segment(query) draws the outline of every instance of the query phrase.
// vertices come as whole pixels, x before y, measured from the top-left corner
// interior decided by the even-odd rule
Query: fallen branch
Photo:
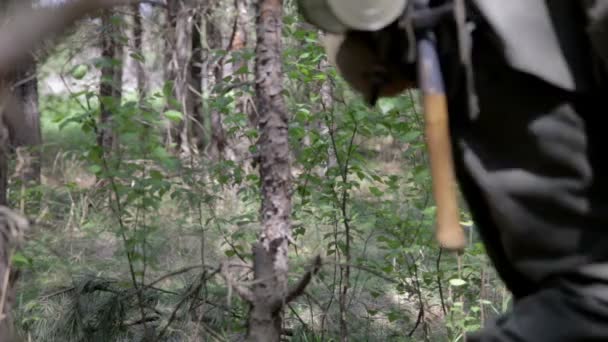
[[[129,327],[129,326],[133,326],[149,322],[159,321],[159,317],[155,316],[151,316],[153,317],[148,317],[131,322],[124,323],[124,326]]]

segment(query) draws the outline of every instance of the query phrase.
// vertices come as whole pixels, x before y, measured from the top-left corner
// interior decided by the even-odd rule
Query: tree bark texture
[[[114,148],[116,137],[114,132],[112,115],[120,106],[122,99],[123,49],[120,43],[121,33],[120,25],[114,20],[116,13],[110,10],[103,12],[102,19],[102,54],[103,64],[101,70],[101,75],[99,92],[100,98],[100,128],[98,132],[98,145],[102,147],[105,153],[109,153]]]
[[[40,117],[38,105],[38,91],[35,58],[30,55],[26,61],[6,76],[4,83],[10,96],[5,99],[2,116],[2,140],[0,168],[0,204],[7,205],[6,194],[9,176],[8,161],[16,150],[17,160],[15,174],[25,186],[40,183],[40,153],[38,149],[42,141],[40,123]]]
[[[241,84],[245,85],[249,83],[249,73],[240,73],[239,70],[244,67],[248,66],[248,61],[239,56],[242,51],[247,48],[248,39],[247,32],[248,12],[245,0],[234,0],[235,16],[231,35],[228,48],[229,53],[226,57],[228,60],[224,68],[226,75],[223,77],[230,76],[230,81],[234,84]],[[246,114],[248,118],[248,128],[255,128],[257,125],[256,111],[252,108],[253,97],[245,91],[236,99],[236,108],[238,113]],[[229,143],[233,150],[236,156],[241,156],[241,160],[250,160],[250,146],[253,142],[249,140],[242,130],[239,130],[238,134],[231,138]],[[241,167],[249,168],[250,163],[241,162]]]
[[[10,141],[8,128],[4,122],[4,120],[0,120],[0,205],[4,206],[8,205],[7,197],[8,191],[8,165],[9,151]],[[2,112],[0,112],[0,118],[4,119],[4,116]]]
[[[174,81],[176,77],[177,67],[174,63],[174,56],[173,56],[176,43],[175,40],[175,33],[179,4],[177,0],[167,0],[166,5],[167,3],[165,14],[164,41],[165,45],[164,50],[164,81]]]
[[[40,123],[40,117],[38,101],[38,84],[36,58],[30,51],[12,71],[7,73],[4,86],[10,91],[11,97],[3,108],[2,122],[6,130],[5,134],[9,139],[2,152],[4,161],[0,162],[1,173],[0,180],[0,191],[5,195],[1,195],[0,204],[6,204],[6,193],[9,175],[7,162],[15,148],[17,153],[17,160],[15,173],[24,186],[40,184],[40,153],[39,148],[42,142]],[[9,8],[15,3],[10,1],[3,4],[4,8]]]
[[[186,1],[168,0],[167,5],[167,16],[168,20],[167,35],[167,52],[166,59],[170,66],[167,76],[167,81],[173,82],[173,95],[176,101],[168,106],[183,113],[183,120],[176,124],[172,124],[170,131],[171,139],[175,144],[178,152],[185,156],[192,155],[193,140],[194,136],[193,129],[193,124],[197,119],[197,101],[195,93],[201,88],[196,86],[197,78],[192,73],[197,71],[193,69],[193,51],[195,47],[193,34],[194,24],[196,20],[194,1]]]
[[[204,123],[202,95],[203,93],[203,51],[201,30],[202,30],[202,14],[198,10],[193,14],[192,25],[192,46],[191,59],[189,64],[190,72],[190,95],[192,103],[192,137],[197,148],[200,151],[204,150],[206,142]]]
[[[164,78],[165,86],[171,84],[171,95],[174,96],[175,92],[174,88],[178,70],[174,56],[174,51],[176,44],[176,27],[179,4],[178,0],[166,0],[166,6],[164,28],[163,33],[164,31]],[[165,127],[166,131],[165,136],[165,144],[168,149],[175,143],[178,135],[176,132],[177,126],[168,121]],[[172,99],[167,99],[167,109],[178,109],[177,103],[173,103]]]
[[[189,84],[191,84],[191,72],[190,68],[192,45],[192,34],[190,22],[191,8],[186,1],[180,1],[176,25],[176,40],[175,53],[174,57],[176,61],[177,70],[175,82],[175,96],[179,103],[183,114],[183,118],[177,126],[175,132],[177,133],[176,142],[180,152],[187,156],[191,154],[190,140],[191,122],[193,111],[192,93],[188,89]]]
[[[147,92],[146,77],[144,69],[143,52],[143,34],[142,17],[139,4],[134,4],[136,5],[132,5],[133,19],[133,45],[134,53],[137,54],[140,60],[135,60],[136,67],[137,89],[140,100],[144,98]]]
[[[209,147],[211,157],[216,160],[220,160],[224,158],[227,145],[227,140],[225,131],[223,125],[221,114],[217,109],[211,109],[210,114],[211,138],[211,143]],[[217,6],[217,2],[214,1],[212,5],[209,6],[210,10],[207,14],[206,22],[207,44],[211,57],[215,58],[213,51],[223,49],[222,43],[223,41],[219,23],[217,21],[221,17],[212,15],[213,11]],[[224,70],[223,59],[219,59],[211,65],[216,87],[223,82],[224,74]]]
[[[330,121],[328,116],[333,115],[329,112],[333,111],[334,103],[332,83],[330,79],[325,79],[321,85],[320,92],[321,106],[320,111],[325,113],[326,118],[317,119],[316,128],[320,134],[329,137],[331,128],[328,126]],[[326,175],[328,170],[338,165],[336,154],[337,152],[333,150],[333,146],[329,143],[327,151],[327,165],[323,173],[318,176]],[[328,70],[330,66],[329,62],[325,59],[322,59],[319,64],[319,69],[329,75]]]
[[[42,142],[38,96],[37,71],[35,59],[32,57],[17,74],[14,80],[14,92],[17,100],[22,107],[21,112],[23,124],[27,130],[27,134],[17,134],[17,131],[14,132],[13,145],[19,149],[17,154],[18,160],[16,171],[17,175],[25,185],[39,184],[41,169],[39,148]]]
[[[290,159],[288,140],[288,118],[286,105],[282,96],[283,89],[281,52],[282,48],[282,18],[283,4],[281,0],[260,0],[258,3],[256,61],[255,67],[256,85],[256,100],[259,113],[258,127],[260,132],[259,147],[259,163],[262,195],[261,218],[263,232],[258,243],[254,248],[254,266],[256,283],[252,290],[253,297],[248,325],[248,338],[252,341],[280,341],[282,321],[282,309],[288,297],[288,246],[291,239],[291,218]]]

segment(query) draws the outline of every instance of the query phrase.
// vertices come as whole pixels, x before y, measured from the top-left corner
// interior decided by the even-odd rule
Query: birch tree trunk
[[[288,141],[288,118],[286,106],[283,96],[281,53],[282,21],[283,4],[281,0],[260,0],[258,6],[256,60],[255,66],[257,107],[260,114],[258,126],[260,132],[259,147],[259,163],[262,195],[261,220],[263,231],[259,241],[254,248],[254,261],[255,281],[260,282],[253,286],[253,300],[248,325],[248,337],[250,341],[279,341],[282,327],[282,309],[288,295],[288,246],[291,239],[291,208],[290,157]]]

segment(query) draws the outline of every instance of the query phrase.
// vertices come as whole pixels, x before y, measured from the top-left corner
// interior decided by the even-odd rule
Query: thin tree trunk
[[[8,128],[5,123],[4,120],[0,120],[0,205],[7,206],[8,204],[7,196],[8,194],[8,167],[9,149],[10,141]],[[3,118],[3,113],[0,112],[0,118]]]
[[[9,163],[10,144],[9,123],[7,120],[6,110],[0,111],[0,205],[4,206],[8,206],[8,189],[9,171],[8,167]],[[10,4],[6,1],[2,1],[0,4],[0,11],[2,15],[2,25],[6,19],[6,14]],[[0,79],[0,91],[5,91],[8,86],[9,86],[10,80],[6,79]],[[0,338],[5,336],[5,329],[4,325],[0,325]],[[2,107],[5,107],[7,99],[3,95],[0,99]]]
[[[246,5],[244,0],[235,0],[234,6],[236,13],[235,22],[234,20],[233,29],[228,50],[232,52],[241,50],[247,47],[247,33],[245,27],[247,16],[247,10]],[[228,68],[230,69],[229,73],[232,74],[239,68],[244,64],[240,62]]]
[[[234,0],[234,8],[236,13],[228,49],[230,62],[225,65],[224,69],[227,74],[223,77],[230,75],[232,84],[248,84],[249,73],[239,73],[240,69],[246,66],[248,61],[243,59],[239,56],[239,52],[246,48],[248,43],[246,27],[248,17],[247,12],[247,8],[245,0]],[[247,138],[242,129],[230,139],[229,145],[233,148],[235,156],[241,156],[241,161],[245,160],[249,160],[250,148],[251,142]],[[257,126],[257,119],[254,110],[250,110],[250,105],[253,100],[250,95],[245,92],[237,99],[236,107],[237,112],[248,115],[248,123],[252,129]],[[251,164],[247,162],[240,162],[241,167],[247,167]]]
[[[40,152],[38,149],[42,142],[40,122],[40,117],[38,101],[37,67],[33,56],[26,66],[18,75],[15,79],[17,85],[15,88],[16,97],[22,106],[23,123],[28,130],[28,134],[17,137],[16,145],[21,147],[18,154],[18,162],[17,173],[24,185],[39,184],[41,168],[40,163]]]
[[[13,143],[16,149],[16,164],[15,173],[20,181],[20,211],[25,212],[27,207],[28,210],[37,210],[39,203],[38,199],[32,197],[31,208],[27,203],[26,189],[39,185],[41,178],[41,165],[40,161],[41,153],[40,148],[42,141],[38,100],[37,68],[35,59],[32,54],[30,59],[21,69],[17,71],[13,82],[15,97],[19,107],[18,114],[20,117],[21,123],[27,131],[22,134],[15,132],[11,133]]]
[[[190,65],[190,89],[192,101],[192,129],[193,139],[198,150],[203,151],[206,144],[206,138],[204,126],[203,105],[202,97],[203,91],[203,53],[201,29],[202,29],[202,16],[198,10],[194,14],[192,22],[192,49]]]
[[[178,0],[167,0],[166,4],[167,4],[165,13],[164,44],[164,87],[170,87],[169,91],[164,94],[167,96],[174,96],[175,92],[175,84],[177,76],[177,72],[178,68],[174,56],[174,51],[176,47],[176,27],[179,4]],[[176,142],[176,138],[178,135],[176,132],[176,126],[170,122],[166,122],[165,130],[166,130],[164,142],[169,151]],[[177,109],[178,106],[172,98],[167,99],[166,109]]]
[[[171,82],[175,80],[176,76],[177,68],[174,64],[174,59],[173,55],[176,43],[175,40],[175,28],[177,20],[178,6],[178,0],[167,0],[167,4],[165,14],[165,20],[164,39],[165,43],[164,52],[164,78],[165,82]]]
[[[210,113],[211,139],[210,153],[212,158],[216,160],[220,160],[224,158],[227,145],[227,140],[225,131],[223,125],[221,114],[218,110],[212,109]],[[222,34],[217,21],[220,16],[211,17],[211,13],[217,6],[216,2],[212,5],[209,6],[211,10],[207,17],[206,23],[207,43],[210,51],[222,49]],[[224,76],[222,58],[217,62],[212,67],[216,87],[222,83]]]
[[[256,63],[255,67],[257,108],[260,114],[259,123],[260,136],[259,143],[259,162],[262,198],[261,217],[263,231],[259,242],[254,248],[254,261],[255,281],[260,283],[253,286],[253,297],[248,326],[248,337],[250,341],[279,341],[282,327],[282,309],[288,295],[288,246],[291,239],[291,216],[290,169],[288,135],[288,117],[286,105],[282,96],[282,67],[281,56],[282,18],[283,4],[281,0],[261,0],[258,4]]]
[[[175,144],[176,151],[184,156],[188,156],[192,154],[191,140],[192,136],[192,124],[195,107],[195,100],[193,96],[193,92],[189,90],[189,86],[193,85],[192,74],[192,56],[193,36],[192,27],[189,23],[192,10],[191,1],[168,0],[167,5],[166,52],[165,61],[168,66],[166,70],[166,81],[173,85],[172,94],[174,101],[170,101],[168,108],[180,111],[183,115],[183,119],[178,123],[171,123],[169,130],[169,142]]]
[[[323,135],[329,139],[330,132],[329,121],[329,113],[333,111],[334,101],[332,83],[330,79],[326,79],[322,84],[320,89],[321,105],[321,111],[325,113],[326,118],[317,119],[317,128],[322,136]],[[332,145],[328,143],[327,156],[327,166],[324,173],[326,174],[329,169],[337,166],[336,150],[334,152]],[[325,71],[330,68],[330,63],[325,59],[321,59],[319,66],[320,70]]]
[[[175,96],[178,100],[183,117],[175,131],[178,135],[176,137],[176,142],[180,152],[186,157],[192,154],[190,143],[191,120],[193,113],[193,107],[192,94],[188,89],[188,85],[191,84],[190,55],[192,51],[192,38],[191,25],[189,25],[190,7],[182,0],[178,13],[176,27],[176,43],[175,54],[176,64],[178,68],[176,75],[175,86]]]
[[[119,42],[120,28],[118,24],[113,23],[112,19],[115,15],[114,11],[108,10],[102,16],[102,25],[103,29],[102,38],[102,57],[104,61],[101,70],[101,76],[99,92],[100,98],[100,129],[98,133],[98,145],[102,147],[105,154],[112,151],[116,142],[116,136],[113,127],[113,122],[112,115],[120,106],[122,99],[122,77],[123,71],[122,67],[123,61],[122,55],[123,49]]]
[[[143,38],[143,33],[142,18],[139,4],[134,4],[136,5],[132,5],[133,17],[133,46],[134,52],[137,56],[135,61],[136,69],[137,89],[140,102],[145,96],[147,92],[146,77],[144,69],[144,57],[142,44]]]

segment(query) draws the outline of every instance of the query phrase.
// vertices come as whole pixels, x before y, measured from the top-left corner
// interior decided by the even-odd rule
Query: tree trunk
[[[233,28],[228,50],[232,52],[241,50],[247,47],[247,33],[245,29],[245,26],[247,18],[247,10],[246,5],[244,0],[235,0],[234,7],[236,12],[236,16],[234,21]],[[238,63],[228,68],[231,74],[240,68],[244,63]]]
[[[190,63],[190,56],[192,49],[192,38],[191,25],[189,25],[190,7],[182,0],[178,13],[176,27],[176,40],[175,57],[177,68],[177,77],[175,81],[175,98],[179,101],[180,109],[183,114],[183,118],[176,128],[175,132],[177,133],[176,142],[180,152],[185,156],[191,155],[190,139],[191,121],[193,113],[193,103],[191,93],[187,88],[190,83],[191,71],[189,67]]]
[[[11,153],[9,146],[16,151],[17,160],[15,174],[21,183],[23,195],[26,187],[34,186],[40,183],[41,168],[40,163],[40,146],[42,142],[38,101],[38,84],[36,60],[33,53],[29,53],[19,66],[6,75],[6,85],[12,89],[12,97],[9,103],[3,108],[4,112],[2,116],[9,140],[2,153],[4,161],[0,162],[0,175],[0,192],[2,192],[0,204],[7,204],[6,194],[9,176],[8,163]],[[8,1],[2,5],[2,9],[11,8],[15,2]],[[25,210],[25,203],[23,198],[22,203],[22,209]]]
[[[17,70],[13,79],[13,83],[15,99],[18,104],[16,116],[20,116],[19,120],[24,127],[21,129],[25,134],[19,133],[17,130],[10,132],[12,143],[16,150],[16,161],[15,174],[20,183],[20,194],[19,207],[22,212],[38,211],[39,203],[39,199],[35,197],[26,196],[26,189],[34,187],[40,184],[41,176],[41,165],[40,161],[41,153],[40,148],[42,141],[38,100],[38,83],[36,62],[34,56],[32,55],[19,71]],[[32,199],[28,205],[28,198]]]
[[[329,137],[330,129],[334,129],[328,126],[330,122],[329,117],[330,114],[333,110],[334,103],[332,82],[329,78],[322,82],[320,90],[321,106],[320,110],[327,117],[318,119],[316,128],[320,134]],[[329,143],[327,151],[327,166],[323,173],[327,175],[327,171],[332,168],[337,166],[337,159],[336,155],[337,151],[334,151],[332,145]],[[330,64],[326,59],[322,59],[319,64],[319,69],[329,75]]]
[[[178,0],[167,0],[165,15],[164,41],[165,45],[164,52],[164,81],[174,81],[176,77],[177,68],[174,64],[174,59],[173,55],[176,43],[175,42],[175,28],[177,20],[178,6]]]
[[[133,48],[134,52],[137,57],[135,61],[136,67],[136,72],[137,86],[138,96],[140,101],[145,97],[147,92],[146,77],[144,69],[144,57],[142,44],[143,38],[143,33],[142,18],[139,4],[134,4],[136,5],[132,5],[133,17]]]
[[[257,107],[260,114],[258,126],[260,131],[259,148],[259,163],[262,195],[261,218],[263,230],[259,242],[254,248],[254,259],[255,281],[260,282],[253,286],[251,308],[248,324],[248,337],[250,341],[279,341],[282,327],[282,308],[288,296],[288,245],[291,238],[291,216],[290,169],[288,135],[288,118],[286,106],[283,97],[281,50],[282,46],[282,15],[283,5],[281,0],[260,0],[258,6],[256,60],[255,66]]]
[[[229,55],[227,55],[229,62],[225,65],[224,70],[227,74],[223,77],[230,76],[230,81],[234,84],[247,84],[249,79],[249,73],[239,73],[240,69],[246,66],[248,61],[243,59],[239,56],[239,52],[246,48],[248,43],[246,27],[248,16],[246,2],[245,0],[234,0],[234,8],[236,13],[228,49]],[[231,137],[229,145],[233,148],[235,156],[240,156],[241,161],[250,160],[250,145],[252,144],[242,130]],[[244,92],[236,101],[237,113],[247,114],[249,127],[254,129],[257,125],[257,118],[253,109],[250,105],[253,100],[248,93]],[[246,162],[239,162],[240,166],[248,169],[250,163]]]
[[[225,131],[223,125],[221,114],[217,109],[211,109],[210,114],[211,137],[210,152],[212,159],[219,160],[224,158],[227,145],[227,140]],[[209,13],[206,22],[207,44],[210,51],[222,49],[222,34],[217,21],[219,16],[212,17]],[[216,87],[222,83],[224,76],[222,58],[217,62],[212,64],[214,78]],[[210,12],[212,13],[217,4],[210,5]],[[212,53],[208,55],[215,57]]]
[[[175,85],[178,68],[174,56],[174,52],[176,45],[176,27],[179,4],[178,0],[167,0],[166,4],[164,36],[164,79],[165,87],[171,87],[169,92],[164,95],[169,96],[175,96]],[[177,126],[167,121],[165,128],[165,143],[167,150],[171,149],[176,142],[178,135],[176,131]],[[177,103],[172,98],[168,98],[167,101],[166,109],[177,109]]]
[[[192,49],[190,65],[190,88],[192,103],[192,137],[196,146],[199,151],[203,151],[206,144],[206,138],[204,126],[203,105],[202,97],[203,91],[203,53],[201,29],[202,21],[202,16],[198,10],[194,14],[192,22]]]
[[[108,153],[112,151],[115,145],[116,136],[113,127],[112,113],[116,111],[120,106],[122,99],[123,50],[119,41],[121,32],[118,24],[114,22],[113,18],[116,18],[116,13],[108,9],[102,16],[102,25],[103,29],[102,38],[102,63],[99,93],[100,97],[100,129],[98,132],[98,145],[103,148],[104,153]]]
[[[195,85],[192,74],[193,28],[189,22],[193,11],[192,2],[186,1],[168,0],[167,5],[167,47],[168,53],[165,57],[169,67],[166,80],[172,83],[173,87],[172,92],[175,101],[170,101],[169,108],[179,111],[183,114],[183,119],[178,123],[171,124],[170,133],[170,139],[175,145],[176,151],[184,156],[192,155],[192,121],[197,117],[195,112],[196,102],[193,91],[189,90],[189,86]]]
[[[0,205],[4,206],[8,206],[7,194],[8,196],[8,168],[9,148],[10,140],[9,136],[8,127],[5,125],[4,120],[0,120]],[[4,113],[0,112],[0,118],[3,118],[3,114]]]
[[[22,106],[23,123],[28,130],[28,134],[19,136],[15,136],[15,146],[19,147],[18,153],[17,174],[25,186],[40,184],[40,177],[41,169],[39,148],[42,142],[39,107],[38,102],[38,83],[36,63],[33,56],[23,69],[17,74],[15,92],[16,97]]]

